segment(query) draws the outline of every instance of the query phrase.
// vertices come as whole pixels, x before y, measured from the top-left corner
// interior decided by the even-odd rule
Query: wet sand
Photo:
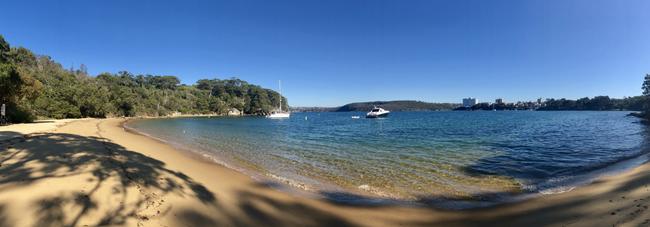
[[[124,130],[121,126],[123,119],[87,119],[67,123],[54,130],[39,130],[13,131],[0,127],[0,144],[0,226],[94,226],[103,225],[126,226],[478,226],[650,226],[650,165],[646,164],[617,175],[603,178],[589,185],[561,194],[547,195],[521,202],[491,207],[457,211],[425,207],[409,207],[393,205],[363,205],[338,203],[327,199],[328,195],[325,191],[320,199],[310,198],[276,190],[243,174],[216,164],[196,158],[159,141]]]

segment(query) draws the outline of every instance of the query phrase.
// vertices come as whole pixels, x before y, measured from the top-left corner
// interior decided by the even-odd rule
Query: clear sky
[[[618,97],[639,95],[643,76],[650,71],[650,0],[581,0],[489,1],[477,0],[419,1],[343,0],[317,1],[313,0],[205,1],[44,1],[16,0],[1,2],[0,32],[13,46],[24,46],[40,54],[48,55],[65,66],[86,64],[91,74],[122,71],[178,76],[183,83],[190,84],[201,78],[223,78],[236,77],[270,88],[277,88],[277,80],[283,80],[283,92],[292,106],[335,106],[357,101],[386,100],[419,100],[433,102],[460,102],[463,97],[470,96],[492,101],[498,97],[510,100],[531,100],[540,97],[557,97],[576,98],[599,95]]]

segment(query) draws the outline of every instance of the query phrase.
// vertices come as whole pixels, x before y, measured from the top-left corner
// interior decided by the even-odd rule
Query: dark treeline
[[[642,117],[648,120],[650,120],[650,74],[646,74],[643,84],[642,83],[643,96],[645,99],[645,101],[643,105],[642,104],[643,112],[641,112],[640,117]]]
[[[340,107],[291,107],[290,111],[291,110],[293,112],[334,112]]]
[[[398,100],[396,101],[381,101],[365,102],[351,103],[337,107],[292,107],[291,111],[298,112],[359,112],[357,111],[365,112],[369,111],[374,107],[380,107],[392,111],[430,111],[451,110],[461,105],[460,104],[450,103],[431,103],[419,101],[407,100]]]
[[[28,122],[38,117],[51,118],[107,117],[118,116],[164,116],[176,113],[189,114],[224,114],[233,108],[246,114],[267,114],[280,104],[280,95],[276,92],[235,78],[222,80],[218,79],[200,80],[194,85],[182,85],[176,76],[136,75],[124,71],[116,74],[103,73],[95,77],[88,75],[86,67],[82,64],[78,70],[67,70],[47,56],[40,56],[23,47],[11,47],[0,34],[0,102],[7,104],[7,117],[10,122]],[[283,97],[283,109],[288,109],[287,100]]]
[[[464,107],[457,108],[454,110],[527,110],[550,111],[567,111],[571,110],[580,111],[595,111],[618,110],[640,111],[644,110],[648,99],[644,96],[629,97],[621,99],[616,99],[605,96],[598,96],[591,98],[587,97],[576,100],[564,99],[548,99],[541,103],[533,102],[505,103],[480,103],[468,108]]]
[[[370,111],[374,106],[381,107],[387,109],[391,111],[430,111],[447,110],[451,110],[459,106],[461,104],[447,103],[431,103],[419,101],[405,100],[401,100],[397,101],[381,101],[367,102],[351,103],[334,109],[334,111],[339,112],[362,111]]]
[[[597,96],[593,98],[586,97],[577,100],[559,99],[548,99],[539,110],[594,110],[598,111],[607,110],[619,110],[642,111],[647,100],[647,98],[643,96],[638,96],[620,99],[613,99],[606,96]]]

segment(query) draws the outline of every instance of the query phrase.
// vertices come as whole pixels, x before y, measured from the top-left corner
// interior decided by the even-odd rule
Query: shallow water
[[[590,173],[597,172],[613,164],[647,153],[647,127],[639,123],[638,119],[626,116],[629,112],[545,112],[523,111],[499,112],[480,111],[476,112],[397,112],[384,119],[355,119],[351,117],[365,113],[293,113],[290,119],[276,120],[259,117],[148,119],[130,122],[129,127],[167,141],[204,152],[234,166],[276,178],[304,188],[316,190],[344,190],[371,194],[383,197],[406,199],[441,198],[473,198],[512,192],[550,192],[570,186]]]

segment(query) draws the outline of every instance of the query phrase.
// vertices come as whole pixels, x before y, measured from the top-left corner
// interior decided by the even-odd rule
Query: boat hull
[[[278,119],[286,118],[290,118],[290,113],[274,113],[269,115],[268,114],[267,118]]]
[[[370,114],[366,115],[366,118],[383,118],[388,116],[390,114],[388,113],[383,113],[379,114]]]

